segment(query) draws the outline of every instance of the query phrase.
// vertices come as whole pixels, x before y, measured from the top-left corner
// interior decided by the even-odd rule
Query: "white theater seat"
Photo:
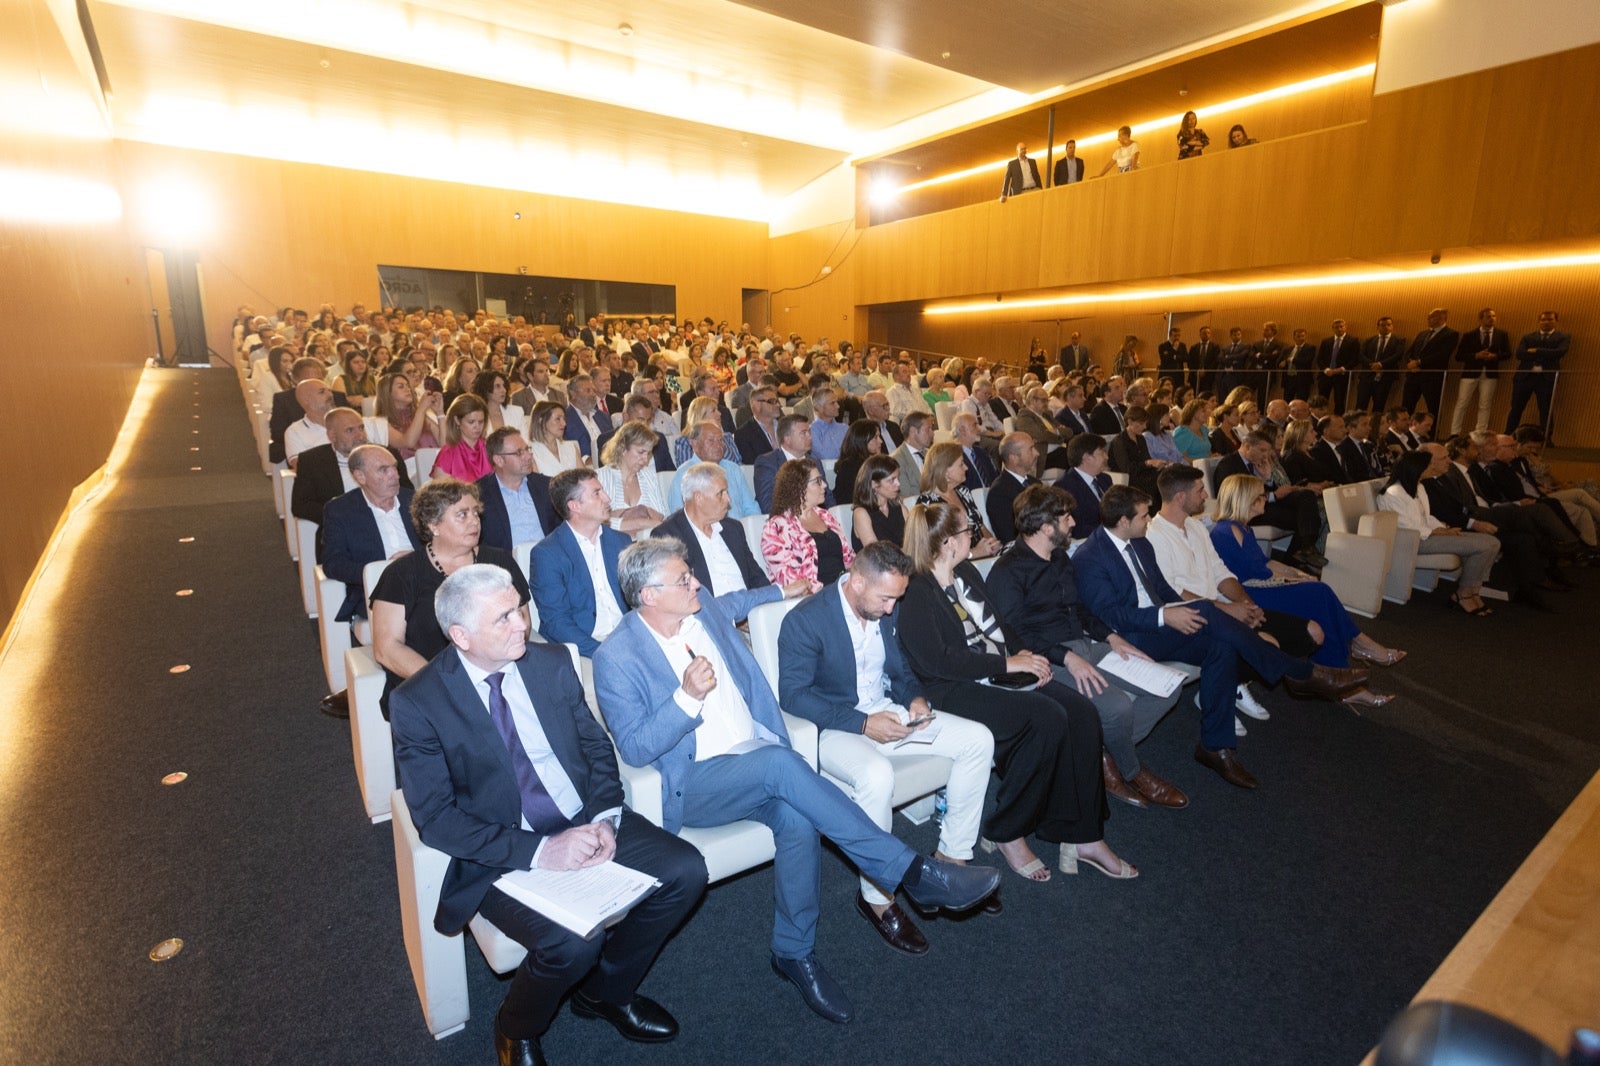
[[[345,598],[346,588],[345,583],[328,577],[319,563],[314,571],[317,600],[317,614],[319,637],[319,646],[329,693],[337,693],[345,689],[345,669],[344,654],[352,645],[352,629],[349,621],[339,622],[334,619]]]
[[[316,543],[319,527],[316,523],[296,517],[293,521],[297,549],[295,553],[303,609],[310,618],[317,619],[319,613],[316,574]]]
[[[372,653],[369,628],[363,647],[352,647],[345,652],[345,668],[353,758],[364,809],[371,822],[377,823],[388,819],[391,813],[389,797],[395,786],[392,741],[389,724],[382,714],[381,701],[387,675]],[[389,560],[379,560],[366,565],[363,570],[364,593],[369,604],[372,590]]]
[[[285,539],[290,556],[293,561],[298,561],[298,544],[294,527],[294,518],[291,509],[295,472],[284,465],[278,467],[274,480],[276,501],[278,505],[278,516],[283,522]]]

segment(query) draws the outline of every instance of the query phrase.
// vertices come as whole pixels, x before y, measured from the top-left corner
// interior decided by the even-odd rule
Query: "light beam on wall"
[[[116,189],[108,184],[47,171],[0,168],[0,219],[12,222],[43,224],[79,224],[112,221],[122,216],[122,200]]]

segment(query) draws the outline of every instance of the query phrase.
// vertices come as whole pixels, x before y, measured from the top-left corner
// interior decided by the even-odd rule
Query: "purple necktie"
[[[492,720],[508,750],[517,780],[523,813],[533,831],[548,834],[563,831],[572,824],[561,811],[541,781],[518,734],[509,705],[502,692],[503,673],[493,673],[486,677],[489,690],[489,707]]]

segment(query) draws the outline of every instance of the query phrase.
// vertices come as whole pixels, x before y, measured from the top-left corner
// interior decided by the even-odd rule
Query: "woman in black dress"
[[[1197,114],[1191,110],[1184,114],[1177,133],[1178,159],[1183,159],[1201,156],[1205,148],[1209,146],[1209,137],[1198,126]]]
[[[891,456],[875,455],[866,461],[857,480],[853,501],[852,543],[856,551],[878,540],[885,540],[904,546],[905,510],[901,500],[898,462]]]
[[[883,454],[884,448],[879,423],[868,419],[858,419],[849,426],[833,471],[833,490],[836,499],[842,501],[853,498],[859,470],[869,456]]]

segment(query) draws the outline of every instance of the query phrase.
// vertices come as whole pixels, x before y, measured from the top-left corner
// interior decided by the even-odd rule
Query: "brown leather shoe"
[[[1368,672],[1364,670],[1343,668],[1331,668],[1319,664],[1314,666],[1311,676],[1305,679],[1283,677],[1284,687],[1295,696],[1334,700],[1341,698],[1345,693],[1365,685],[1368,679]]]
[[[1110,754],[1102,751],[1102,772],[1106,794],[1110,797],[1140,809],[1147,809],[1149,804],[1145,796],[1137,789],[1129,785],[1122,775]]]
[[[921,955],[929,952],[930,946],[925,937],[897,905],[892,901],[880,918],[858,890],[855,901],[856,909],[873,927],[892,948],[910,955]]]
[[[1153,774],[1146,768],[1141,768],[1138,774],[1129,783],[1154,805],[1174,809],[1184,809],[1189,803],[1189,798],[1177,787]]]
[[[1198,744],[1193,755],[1196,761],[1218,773],[1224,780],[1233,785],[1245,789],[1254,789],[1258,787],[1258,782],[1242,765],[1237,759],[1233,749],[1209,750]]]

